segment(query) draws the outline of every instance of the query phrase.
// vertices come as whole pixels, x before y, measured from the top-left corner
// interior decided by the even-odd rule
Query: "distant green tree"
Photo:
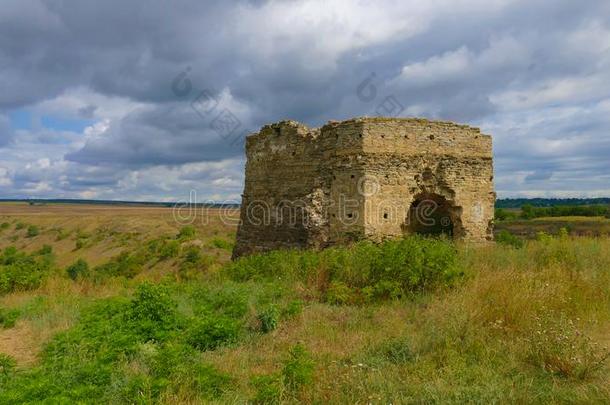
[[[533,206],[529,204],[526,204],[521,207],[521,218],[526,219],[530,219],[534,218],[535,214],[534,213],[534,208]]]

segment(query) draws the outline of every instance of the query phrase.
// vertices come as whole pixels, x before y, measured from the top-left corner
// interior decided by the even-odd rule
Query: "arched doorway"
[[[409,209],[406,227],[406,233],[436,236],[441,235],[445,235],[449,237],[454,237],[459,226],[459,216],[450,201],[446,200],[443,196],[432,193],[422,193],[415,197]]]

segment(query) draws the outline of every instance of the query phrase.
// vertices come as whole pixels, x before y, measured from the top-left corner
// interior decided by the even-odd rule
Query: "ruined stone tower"
[[[379,240],[411,233],[445,233],[457,239],[472,241],[491,240],[495,195],[493,185],[492,143],[489,135],[481,134],[479,129],[447,122],[438,122],[421,119],[371,118],[358,118],[340,122],[330,122],[320,128],[312,129],[291,120],[264,126],[259,132],[248,137],[246,143],[247,159],[245,185],[234,257],[280,248],[318,248],[359,239]]]

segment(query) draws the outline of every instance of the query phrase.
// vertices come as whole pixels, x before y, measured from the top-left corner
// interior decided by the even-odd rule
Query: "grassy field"
[[[503,225],[505,229],[524,229],[518,234],[537,235],[518,248],[503,244],[473,246],[415,238],[375,246],[366,243],[322,252],[281,252],[229,262],[235,229],[213,214],[206,225],[197,217],[192,226],[179,226],[166,208],[1,204],[0,217],[0,403],[43,402],[188,403],[610,403],[610,237],[573,236],[583,220],[575,218],[530,221]],[[602,219],[585,227],[607,227]],[[568,227],[570,235],[558,230]]]
[[[506,230],[513,234],[526,238],[534,238],[538,232],[545,232],[551,234],[558,234],[561,228],[567,229],[571,235],[576,236],[601,237],[610,237],[610,219],[603,217],[587,217],[571,216],[569,217],[548,217],[529,219],[530,220],[521,219],[502,221],[497,222],[495,229],[496,233]]]

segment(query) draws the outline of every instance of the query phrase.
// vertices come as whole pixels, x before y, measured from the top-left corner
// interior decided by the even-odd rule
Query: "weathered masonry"
[[[469,241],[491,241],[495,198],[493,183],[492,142],[490,136],[481,134],[479,129],[447,122],[438,122],[421,119],[371,118],[358,118],[340,122],[331,122],[320,128],[312,129],[291,120],[264,126],[259,132],[248,137],[246,143],[247,159],[245,185],[234,257],[280,248],[320,248],[359,239],[380,240],[412,233],[444,233],[454,238]]]

